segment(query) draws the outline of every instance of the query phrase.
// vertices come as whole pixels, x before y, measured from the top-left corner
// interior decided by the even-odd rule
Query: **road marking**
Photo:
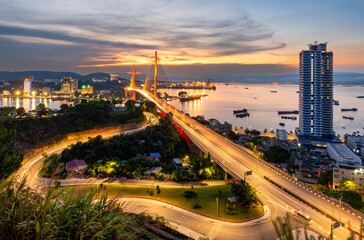
[[[216,238],[222,227],[222,226],[218,224],[214,224],[210,231],[209,232],[206,237],[208,238],[206,239],[212,240],[216,239]]]

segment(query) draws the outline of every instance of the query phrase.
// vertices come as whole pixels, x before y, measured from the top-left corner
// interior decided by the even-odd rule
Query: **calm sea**
[[[282,119],[278,114],[278,110],[298,110],[298,85],[279,85],[257,84],[217,84],[217,90],[183,90],[190,94],[205,94],[209,95],[198,100],[180,103],[178,99],[170,101],[173,106],[193,116],[202,115],[207,119],[214,118],[222,122],[226,121],[232,124],[239,129],[240,127],[261,130],[268,129],[269,131],[273,129],[282,128],[278,123],[285,123],[284,127],[288,132],[293,131],[298,125],[298,115],[291,115],[297,117],[297,120]],[[364,87],[360,86],[346,86],[334,85],[334,99],[339,101],[340,105],[334,107],[334,131],[342,136],[346,133],[351,134],[358,131],[361,135],[364,134],[364,98],[359,99],[355,97],[364,95]],[[233,110],[237,110],[247,108],[251,116],[247,118],[236,118],[233,114]],[[182,89],[162,89],[170,95],[177,96]],[[341,112],[341,108],[357,108],[358,112]],[[343,116],[354,117],[354,120],[343,119]]]

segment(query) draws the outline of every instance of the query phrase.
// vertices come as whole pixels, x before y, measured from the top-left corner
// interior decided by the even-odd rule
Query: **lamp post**
[[[219,204],[218,197],[216,198],[217,210],[217,217],[219,217]]]

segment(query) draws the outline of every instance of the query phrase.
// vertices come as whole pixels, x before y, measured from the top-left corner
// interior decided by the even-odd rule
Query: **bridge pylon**
[[[155,67],[154,82],[154,98],[158,97],[157,96],[157,51],[155,51]]]
[[[131,81],[130,88],[134,89],[135,87],[135,65],[134,63],[133,69],[133,73]],[[136,99],[135,92],[136,91],[133,91],[132,95],[133,94],[131,99],[134,100]]]

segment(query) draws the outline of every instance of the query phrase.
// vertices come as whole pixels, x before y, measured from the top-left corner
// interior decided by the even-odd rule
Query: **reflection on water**
[[[38,98],[7,98],[3,97],[0,102],[0,107],[4,107],[9,106],[9,107],[13,106],[17,108],[22,107],[24,108],[26,112],[30,111],[34,109],[41,103],[42,103],[47,107],[53,109],[59,109],[61,104],[66,103],[68,102],[65,100],[61,100],[53,101],[52,99]]]
[[[278,123],[284,123],[287,131],[293,131],[298,125],[298,114],[297,120],[283,119],[278,115],[278,110],[298,110],[298,85],[279,85],[257,84],[237,84],[233,85],[217,84],[217,90],[203,90],[189,89],[185,90],[189,95],[196,94],[207,94],[207,96],[195,101],[181,102],[177,99],[171,101],[171,105],[193,116],[202,115],[207,119],[211,118],[215,118],[222,122],[226,121],[233,124],[234,127],[241,128],[239,127],[262,130],[266,129],[270,131],[271,129],[282,128]],[[340,106],[334,106],[334,128],[336,133],[342,136],[346,133],[351,134],[358,131],[362,134],[364,133],[364,99],[359,99],[355,97],[363,94],[364,87],[352,86],[334,86],[334,99],[340,102]],[[244,108],[248,109],[251,117],[245,118],[236,118],[233,114],[233,110],[239,110]],[[170,95],[177,96],[182,89],[162,89]],[[358,112],[341,112],[341,108],[354,108],[358,108]],[[349,116],[354,117],[354,120],[343,119],[342,116]],[[276,93],[270,91],[277,91]]]

